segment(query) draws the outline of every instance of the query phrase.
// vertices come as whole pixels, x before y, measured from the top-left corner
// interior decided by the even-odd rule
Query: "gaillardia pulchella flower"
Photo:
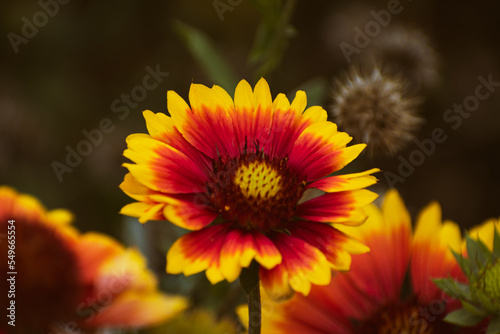
[[[365,209],[369,216],[365,224],[355,229],[341,226],[342,230],[351,234],[370,247],[370,254],[353,255],[350,272],[334,276],[328,286],[313,286],[308,296],[296,295],[291,299],[283,303],[273,303],[269,300],[263,303],[262,334],[294,333],[323,334],[364,334],[421,333],[426,334],[459,333],[479,334],[478,329],[457,332],[453,326],[442,320],[448,312],[459,307],[459,302],[439,290],[432,279],[438,277],[453,277],[461,281],[465,280],[451,250],[460,251],[462,240],[459,227],[455,223],[448,221],[442,222],[439,204],[434,202],[427,206],[420,214],[413,232],[410,216],[401,198],[395,190],[391,190],[385,196],[381,210],[372,204]],[[246,305],[238,308],[238,313],[242,319],[247,318]]]
[[[366,143],[368,152],[372,155],[379,153],[387,155],[392,155],[405,147],[414,137],[414,133],[418,128],[422,120],[417,115],[417,108],[420,102],[417,98],[411,96],[407,89],[407,85],[402,79],[383,73],[375,66],[370,74],[362,74],[353,69],[344,81],[336,80],[336,86],[333,96],[334,101],[331,110],[332,117],[342,130],[347,132],[354,137],[355,141]]]
[[[345,147],[351,139],[346,133],[338,132],[335,124],[327,121],[327,112],[317,105],[306,109],[306,94],[299,90],[291,105],[284,94],[279,94],[273,102],[267,82],[262,78],[253,89],[243,79],[236,88],[233,100],[225,90],[215,84],[212,88],[192,83],[189,94],[190,107],[175,91],[168,91],[167,100],[170,117],[162,113],[144,112],[149,134],[132,134],[127,139],[128,147],[123,154],[134,162],[123,164],[129,171],[121,185],[122,190],[137,201],[124,207],[120,213],[136,217],[143,223],[149,220],[166,220],[192,231],[175,242],[167,254],[167,272],[189,275],[206,270],[206,276],[213,284],[225,279],[231,282],[239,278],[242,268],[249,267],[253,259],[259,264],[260,280],[270,295],[277,299],[288,297],[295,290],[307,295],[312,284],[329,284],[332,269],[347,270],[350,264],[350,253],[366,252],[367,248],[328,223],[358,225],[364,221],[365,215],[359,208],[373,201],[376,195],[364,188],[375,183],[376,179],[372,175],[377,169],[355,174],[328,176],[356,158],[366,145],[362,144]]]
[[[164,295],[158,291],[156,278],[146,267],[145,260],[137,250],[125,248],[116,241],[104,235],[91,232],[81,234],[70,224],[74,217],[69,211],[61,209],[47,211],[37,199],[29,195],[20,194],[10,187],[0,186],[0,230],[15,238],[9,238],[10,243],[2,241],[0,245],[1,253],[7,257],[9,244],[12,255],[9,260],[1,261],[0,268],[3,273],[15,272],[15,286],[12,298],[2,297],[0,304],[3,310],[11,306],[11,300],[14,301],[15,311],[14,326],[8,324],[9,318],[0,325],[0,332],[4,329],[11,333],[28,333],[32,334],[45,333],[89,333],[101,328],[133,328],[156,324],[166,320],[186,308],[187,303],[184,298]],[[1,285],[3,293],[7,294],[10,288],[5,286],[7,281],[3,280]]]

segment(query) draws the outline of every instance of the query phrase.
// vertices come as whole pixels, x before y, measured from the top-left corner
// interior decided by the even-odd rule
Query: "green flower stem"
[[[261,334],[261,305],[260,288],[260,284],[257,284],[251,291],[248,296],[249,324],[249,334]]]
[[[254,259],[248,268],[243,268],[240,277],[240,282],[242,287],[246,293],[248,297],[249,324],[248,329],[248,334],[261,334],[261,317],[262,319],[261,310],[261,302],[259,278],[259,265]]]

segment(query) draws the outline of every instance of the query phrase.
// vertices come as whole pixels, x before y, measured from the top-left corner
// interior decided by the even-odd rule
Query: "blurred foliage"
[[[290,91],[290,92],[287,96],[291,102],[295,96],[295,94],[298,90],[302,90],[306,92],[308,105],[322,105],[323,101],[325,101],[327,97],[328,93],[328,80],[322,77],[318,77],[314,77],[298,86]]]
[[[253,47],[249,55],[249,61],[251,65],[258,65],[254,78],[254,80],[268,75],[278,66],[284,55],[290,38],[294,36],[295,30],[290,24],[297,0],[280,1],[282,0],[249,0],[262,15],[262,19],[257,29]]]
[[[255,38],[253,46],[249,53],[248,62],[252,68],[258,66],[252,78],[256,81],[261,77],[268,76],[278,66],[284,55],[288,45],[289,39],[294,36],[295,32],[294,28],[289,24],[296,4],[296,0],[283,1],[279,0],[261,1],[263,0],[251,0],[250,3],[258,10],[262,17],[255,34]],[[215,83],[219,83],[225,89],[231,91],[237,84],[237,76],[220,54],[213,43],[204,33],[197,29],[181,22],[175,21],[173,27],[182,40],[190,52],[210,79]],[[227,10],[225,6],[221,10],[221,15]]]
[[[227,63],[219,53],[216,48],[207,36],[197,29],[181,22],[176,21],[173,25],[174,29],[182,39],[188,49],[208,76],[213,80],[214,84],[218,84],[230,92],[235,87],[238,81],[237,76]]]
[[[227,319],[223,319],[217,320],[213,314],[205,310],[199,309],[197,311],[186,313],[173,319],[162,325],[147,331],[147,333],[154,334],[172,333],[193,334],[236,334],[237,332],[235,323]]]

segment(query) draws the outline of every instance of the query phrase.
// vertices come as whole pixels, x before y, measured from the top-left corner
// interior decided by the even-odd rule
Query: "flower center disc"
[[[78,272],[76,256],[71,246],[55,229],[40,222],[32,222],[19,220],[16,230],[15,268],[17,272],[15,283],[15,297],[16,313],[21,321],[15,325],[22,332],[39,333],[35,330],[48,330],[49,326],[56,322],[73,320],[76,313],[78,302],[82,295],[83,289]],[[6,243],[2,243],[2,254],[7,254]],[[5,267],[8,261],[4,261],[4,266],[0,266],[4,272],[12,271]]]
[[[419,318],[418,311],[417,307],[413,307],[409,309],[395,310],[392,312],[385,312],[381,320],[385,322],[384,322],[377,333],[384,334],[399,334],[403,333],[408,334],[431,334],[434,332],[432,327],[424,320]]]
[[[214,208],[218,210],[225,220],[243,228],[265,232],[274,229],[286,228],[287,223],[295,214],[297,204],[304,192],[306,183],[288,169],[288,158],[270,159],[260,152],[246,154],[232,159],[220,158],[214,162],[214,172],[206,187],[209,200]]]
[[[447,333],[449,330],[449,325],[445,323],[427,307],[417,305],[412,302],[407,302],[402,304],[390,306],[383,309],[375,314],[369,319],[361,324],[357,332],[361,334],[426,334]]]
[[[267,201],[270,198],[275,196],[280,189],[281,177],[278,172],[264,162],[253,162],[246,165],[240,166],[235,175],[234,182],[239,186],[241,191],[244,196],[250,199],[253,198],[260,198]]]

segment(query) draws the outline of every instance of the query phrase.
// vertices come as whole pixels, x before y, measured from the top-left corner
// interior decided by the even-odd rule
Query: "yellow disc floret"
[[[275,169],[262,161],[256,161],[240,166],[235,175],[234,182],[238,185],[243,195],[248,198],[259,198],[265,200],[274,197],[281,188],[281,177]]]
[[[361,323],[359,329],[355,333],[372,334],[429,334],[442,333],[435,328],[439,326],[439,322],[427,321],[425,317],[421,314],[423,307],[414,304],[413,300],[405,303],[399,303],[381,308],[378,312],[374,313],[370,318]]]
[[[271,159],[261,152],[253,152],[234,159],[219,158],[214,164],[211,179],[206,186],[211,206],[220,212],[224,220],[233,223],[238,227],[265,232],[270,230],[286,228],[291,218],[295,215],[298,203],[304,192],[307,184],[304,179],[292,172],[287,166],[288,157]]]

